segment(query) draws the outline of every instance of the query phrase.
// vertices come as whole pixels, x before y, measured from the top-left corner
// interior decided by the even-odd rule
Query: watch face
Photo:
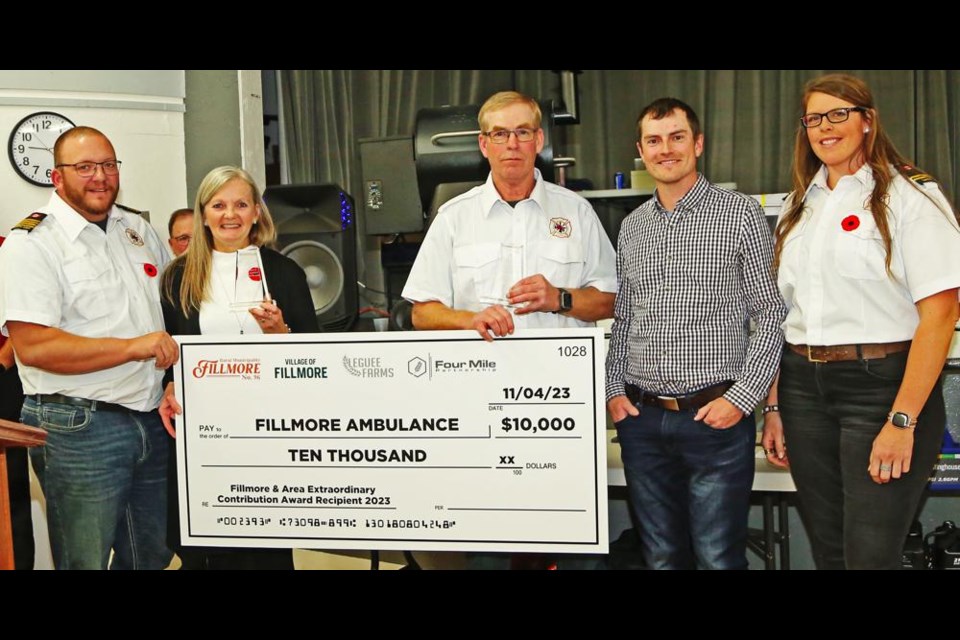
[[[52,186],[51,174],[54,167],[53,149],[55,141],[65,131],[75,126],[71,121],[62,115],[51,112],[38,112],[25,117],[15,126],[11,133],[8,146],[9,158],[18,175],[32,184],[39,186]]]
[[[908,427],[910,424],[910,417],[906,414],[901,412],[897,412],[892,415],[891,422],[894,426],[902,428]]]

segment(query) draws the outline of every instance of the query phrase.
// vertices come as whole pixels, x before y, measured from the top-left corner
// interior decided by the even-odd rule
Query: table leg
[[[780,570],[790,570],[790,559],[789,510],[789,506],[788,501],[783,494],[778,494],[779,528],[778,534],[780,553]]]
[[[762,505],[763,513],[764,554],[765,570],[772,570],[776,569],[776,552],[775,548],[776,536],[776,532],[774,529],[774,496],[769,492],[764,492]]]

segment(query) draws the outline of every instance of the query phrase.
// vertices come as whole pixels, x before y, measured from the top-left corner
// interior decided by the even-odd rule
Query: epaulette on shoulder
[[[906,164],[901,166],[902,170],[909,179],[921,185],[930,182],[936,184],[937,182],[935,178],[929,174],[911,165]]]
[[[114,203],[116,207],[124,211],[137,215],[142,216],[144,212],[122,204]]]
[[[32,213],[22,220],[12,228],[13,230],[22,229],[28,232],[28,233],[38,226],[49,214],[38,212]]]

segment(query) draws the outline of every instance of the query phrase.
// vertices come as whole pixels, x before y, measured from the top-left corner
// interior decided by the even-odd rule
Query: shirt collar
[[[805,196],[809,194],[815,188],[827,192],[829,189],[827,182],[828,171],[826,165],[822,165],[820,169],[814,176],[805,192]],[[868,189],[872,190],[874,183],[871,166],[865,163],[851,176]]]
[[[491,171],[482,189],[480,199],[481,207],[485,218],[488,217],[498,202],[507,203],[501,197],[494,184]],[[546,192],[541,173],[536,167],[534,171],[535,185],[528,199],[533,201],[539,206],[541,211],[546,211],[545,202]]]
[[[54,191],[51,196],[45,212],[53,216],[64,229],[69,239],[75,241],[86,227],[91,223],[68,204]],[[108,216],[108,220],[122,217],[119,211],[115,206],[110,209]]]
[[[709,183],[702,174],[698,172],[698,179],[690,189],[677,203],[673,211],[674,214],[684,211],[694,211],[699,205],[707,194],[709,187]],[[660,211],[664,212],[668,211],[661,205],[658,193],[655,198],[656,206]]]

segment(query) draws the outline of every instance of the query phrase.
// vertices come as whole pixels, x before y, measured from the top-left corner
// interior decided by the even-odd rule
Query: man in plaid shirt
[[[746,569],[747,518],[754,471],[755,424],[752,409],[765,397],[776,372],[782,347],[781,323],[787,313],[771,271],[772,239],[761,208],[752,198],[714,186],[697,171],[696,163],[703,150],[703,135],[695,111],[680,100],[664,97],[647,106],[638,117],[638,149],[656,186],[655,195],[624,220],[619,233],[617,259],[618,290],[607,367],[607,406],[618,432],[631,503],[636,515],[646,563],[652,568]],[[757,325],[754,335],[749,336],[748,316]]]

